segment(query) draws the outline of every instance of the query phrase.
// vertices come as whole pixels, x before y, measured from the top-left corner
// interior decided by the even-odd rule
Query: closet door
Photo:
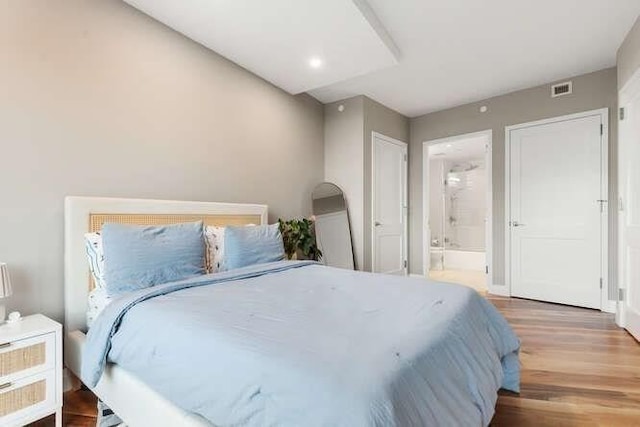
[[[403,275],[407,275],[407,144],[375,133],[372,136],[372,260],[373,272]]]
[[[606,198],[602,193],[602,115],[596,113],[582,117],[572,117],[545,123],[526,125],[509,131],[509,187],[508,191],[510,211],[508,231],[509,243],[511,291],[512,296],[593,308],[601,308],[601,279],[603,275],[601,263],[602,239],[602,215],[606,215],[606,204],[600,201]]]

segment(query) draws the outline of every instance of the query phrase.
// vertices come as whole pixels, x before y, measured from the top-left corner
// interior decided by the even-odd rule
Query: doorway
[[[505,276],[512,296],[591,308],[604,309],[608,303],[607,282],[608,263],[607,248],[608,224],[607,204],[608,190],[607,182],[608,116],[606,109],[506,127],[506,156],[505,191],[506,209]]]
[[[372,272],[401,275],[406,275],[408,270],[407,259],[408,248],[407,205],[408,196],[407,191],[407,144],[373,131],[372,136],[372,209],[371,227],[372,257]]]
[[[491,283],[491,246],[492,198],[491,158],[492,132],[491,130],[423,142],[423,207],[425,228],[423,236],[425,275],[432,280],[462,284],[473,288],[481,292],[487,292]]]

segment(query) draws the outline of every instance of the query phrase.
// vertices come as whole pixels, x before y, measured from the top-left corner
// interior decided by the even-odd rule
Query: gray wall
[[[371,271],[372,266],[371,243],[371,143],[372,132],[376,132],[408,143],[409,137],[409,122],[408,118],[365,96],[357,96],[325,105],[325,179],[339,185],[345,192],[349,210],[357,269]],[[346,107],[342,113],[338,109],[340,104]]]
[[[42,312],[61,320],[63,313],[63,197],[73,195],[268,203],[272,218],[309,215],[311,189],[323,179],[323,106],[307,96],[293,97],[118,1],[61,0],[57,1],[22,0],[0,2],[0,181],[2,188],[0,212],[0,260],[9,263],[14,281],[14,296],[7,301],[8,308],[30,313]]]
[[[629,80],[640,66],[640,18],[639,16],[634,25],[626,37],[619,49],[617,55],[618,79],[618,88],[622,88]]]
[[[612,68],[572,78],[574,94],[558,98],[550,98],[550,85],[545,85],[434,113],[411,119],[410,165],[410,268],[412,273],[422,274],[423,262],[422,237],[423,226],[422,201],[422,142],[430,140],[489,129],[493,131],[492,173],[493,185],[493,240],[494,284],[504,285],[504,161],[505,126],[606,107],[609,108],[609,144],[610,200],[617,200],[616,187],[617,126],[616,109],[617,104],[616,69]],[[616,203],[610,203],[610,251],[611,265],[615,265]],[[610,283],[615,283],[615,268],[610,268]],[[478,108],[483,105],[488,106],[488,112],[480,113]]]
[[[363,136],[364,108],[362,95],[336,102],[324,105],[324,132],[325,136],[324,147],[324,179],[339,186],[344,192],[348,207],[356,269],[362,269],[364,261],[363,224],[363,192],[364,184],[363,161]],[[340,104],[344,107],[344,111],[339,111]]]
[[[386,136],[408,143],[409,139],[409,119],[397,112],[367,97],[364,97],[364,199],[364,249],[364,271],[372,271],[371,234],[371,230],[372,226],[371,222],[372,212],[371,206],[372,182],[372,132],[377,132]]]

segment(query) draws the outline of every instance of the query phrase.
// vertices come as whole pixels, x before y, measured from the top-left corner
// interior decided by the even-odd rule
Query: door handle
[[[513,227],[518,227],[525,226],[525,224],[520,223],[517,221],[513,221],[512,224]]]
[[[382,225],[380,222],[376,221],[374,222],[374,226],[378,227]]]

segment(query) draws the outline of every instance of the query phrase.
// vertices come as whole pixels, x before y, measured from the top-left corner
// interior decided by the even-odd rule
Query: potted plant
[[[278,219],[279,228],[283,238],[284,248],[286,255],[288,259],[305,259],[317,261],[321,259],[322,255],[321,251],[317,247],[314,224],[311,220],[305,218],[303,219],[294,219],[286,221]]]

